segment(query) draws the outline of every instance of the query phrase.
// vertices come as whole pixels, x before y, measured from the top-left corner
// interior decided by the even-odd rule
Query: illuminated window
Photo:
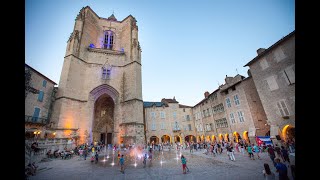
[[[111,31],[105,31],[104,38],[103,48],[108,49],[112,49],[113,47],[114,34],[113,36],[114,33]]]
[[[107,79],[107,69],[104,67],[102,67],[102,79]]]

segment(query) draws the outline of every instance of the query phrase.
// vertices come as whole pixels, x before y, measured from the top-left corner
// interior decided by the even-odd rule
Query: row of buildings
[[[258,49],[258,55],[244,66],[249,66],[248,77],[240,75],[225,78],[225,83],[212,92],[205,92],[203,100],[193,106],[181,105],[175,98],[169,99],[164,98],[158,102],[142,101],[141,60],[141,48],[138,38],[138,28],[136,19],[131,15],[119,22],[113,14],[107,18],[100,17],[88,6],[81,9],[75,20],[75,25],[68,41],[58,88],[56,83],[26,64],[25,69],[26,87],[25,106],[26,138],[54,140],[54,143],[70,143],[74,144],[100,142],[108,144],[140,144],[152,141],[156,143],[163,142],[210,141],[218,140],[235,141],[242,139],[253,141],[255,136],[262,136],[269,135],[276,140],[285,140],[294,138],[295,116],[294,106],[295,88],[295,54],[294,31],[266,49]]]
[[[292,32],[268,48],[267,49],[261,48],[257,50],[257,56],[244,66],[249,66],[248,78],[238,74],[234,77],[225,76],[225,83],[212,92],[204,92],[204,98],[200,102],[193,106],[180,105],[175,98],[171,99],[163,99],[159,102],[144,102],[144,116],[146,127],[146,138],[148,142],[178,142],[182,143],[186,141],[203,142],[221,141],[223,140],[228,142],[232,141],[237,142],[242,138],[248,142],[255,142],[257,136],[270,136],[274,142],[292,140],[295,136],[295,32]]]

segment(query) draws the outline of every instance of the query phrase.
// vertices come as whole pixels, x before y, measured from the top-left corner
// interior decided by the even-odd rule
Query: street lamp
[[[35,137],[36,139],[36,143],[37,141],[39,136],[41,132],[42,131],[38,130],[34,132]]]

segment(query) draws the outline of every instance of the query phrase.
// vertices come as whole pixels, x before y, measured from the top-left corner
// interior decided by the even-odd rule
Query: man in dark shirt
[[[281,163],[279,158],[277,158],[275,159],[276,165],[276,169],[278,170],[276,170],[279,174],[279,180],[289,180],[287,168],[285,164]]]
[[[276,166],[275,159],[275,151],[271,145],[268,145],[268,153],[270,157],[273,162],[274,166]]]

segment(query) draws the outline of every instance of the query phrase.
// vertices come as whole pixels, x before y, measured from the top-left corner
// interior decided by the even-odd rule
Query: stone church
[[[57,138],[69,138],[76,137],[77,144],[100,142],[107,144],[129,144],[131,143],[140,144],[145,142],[143,118],[142,83],[141,74],[141,48],[138,39],[138,28],[136,19],[131,15],[128,16],[121,21],[117,20],[113,14],[107,18],[100,17],[88,6],[81,9],[75,20],[74,28],[68,40],[57,94],[53,110],[52,119]]]

